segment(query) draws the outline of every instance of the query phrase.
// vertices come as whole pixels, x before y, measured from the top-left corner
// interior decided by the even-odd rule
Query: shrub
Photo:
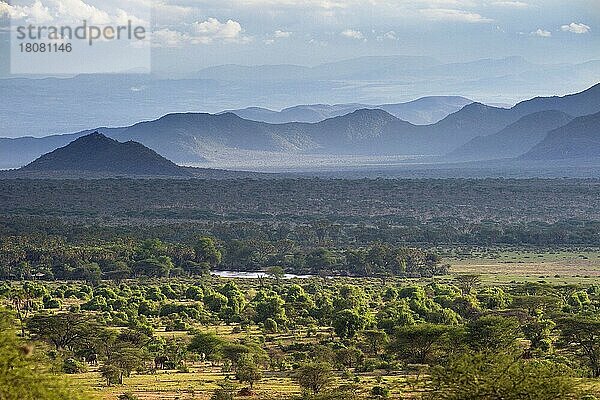
[[[374,398],[381,399],[385,399],[389,397],[390,393],[389,389],[385,387],[381,386],[374,386],[371,390],[371,394]]]
[[[78,361],[72,358],[68,358],[63,361],[62,368],[63,372],[70,374],[82,373],[87,371],[87,366],[81,362]]]

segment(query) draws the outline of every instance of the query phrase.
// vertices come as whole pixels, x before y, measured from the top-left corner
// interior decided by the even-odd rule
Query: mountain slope
[[[417,149],[421,151],[414,154],[443,155],[450,149],[454,149],[464,144],[478,136],[487,135],[497,132],[513,122],[518,118],[511,110],[507,109],[488,106],[480,103],[473,103],[466,106],[458,112],[452,114],[435,124],[427,126],[419,126],[417,135],[413,139]]]
[[[132,141],[121,143],[107,137],[97,132],[80,137],[69,144],[44,155],[19,170],[25,172],[46,172],[73,171],[89,173],[107,173],[131,175],[152,175],[179,176],[188,174],[184,169],[137,142]]]
[[[542,111],[525,116],[497,133],[486,136],[479,136],[473,139],[452,152],[445,157],[446,160],[463,161],[474,161],[516,157],[526,152],[541,141],[542,141],[548,132],[569,123],[573,118],[569,115],[559,111]]]
[[[580,117],[575,119],[566,125],[548,133],[544,140],[520,157],[520,159],[527,160],[579,160],[600,159],[600,112],[592,115]]]
[[[558,110],[576,117],[594,114],[600,111],[600,82],[584,91],[566,96],[538,97],[520,103],[513,107],[514,111],[522,115],[526,115],[536,112],[547,110]]]

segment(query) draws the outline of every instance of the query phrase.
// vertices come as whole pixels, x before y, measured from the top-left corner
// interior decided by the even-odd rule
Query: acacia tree
[[[481,280],[480,276],[475,274],[464,274],[454,277],[454,283],[460,288],[463,295],[471,294],[469,293],[480,284]]]
[[[100,371],[109,386],[113,383],[122,384],[125,377],[129,377],[132,371],[142,369],[147,356],[145,347],[146,341],[143,334],[136,335],[134,331],[125,331],[119,334],[112,330],[105,329],[97,336],[98,346],[105,361]]]
[[[411,326],[405,326],[398,328],[394,337],[389,347],[390,351],[397,354],[401,358],[408,362],[419,364],[426,364],[434,357],[435,353],[439,352],[447,342],[450,332],[453,328],[445,325],[429,324],[428,323]]]
[[[545,360],[522,360],[520,352],[486,352],[472,353],[466,352],[445,364],[433,368],[431,374],[432,385],[425,399],[432,400],[496,399],[511,400],[552,400],[573,399],[577,392],[575,382],[571,378],[572,372],[564,365]]]
[[[254,384],[262,379],[262,373],[259,367],[255,361],[253,356],[249,354],[243,354],[238,361],[236,371],[236,378],[242,383],[248,383],[252,392]]]
[[[283,279],[285,275],[285,271],[283,267],[279,266],[273,266],[268,269],[267,272],[268,275],[276,280],[277,285],[280,285],[281,279]]]
[[[563,319],[559,321],[559,325],[561,332],[561,341],[563,346],[571,349],[574,355],[586,362],[590,370],[591,374],[594,378],[600,377],[600,319],[596,318],[574,316]]]
[[[389,342],[388,336],[385,331],[379,330],[366,330],[362,332],[362,334],[368,347],[370,352],[374,355],[378,355],[380,350]]]
[[[27,325],[30,333],[35,337],[54,345],[56,350],[71,349],[79,341],[85,340],[94,335],[97,330],[97,326],[92,320],[90,316],[84,316],[74,313],[63,313],[52,315],[37,315],[31,318]]]
[[[477,351],[481,351],[488,350],[492,351],[506,349],[515,345],[520,332],[518,321],[513,318],[508,318],[497,316],[484,316],[467,324],[467,330],[465,339],[467,344],[473,349]]]
[[[330,364],[325,362],[310,362],[302,365],[298,368],[294,376],[294,378],[304,390],[306,390],[314,394],[317,394],[327,387],[332,383],[333,377],[332,368]]]
[[[197,333],[192,339],[187,349],[197,354],[203,355],[206,359],[210,361],[214,361],[219,358],[222,354],[222,350],[226,343],[224,340],[212,333]]]
[[[354,337],[358,332],[366,327],[370,323],[368,316],[355,309],[344,309],[334,315],[333,322],[333,326],[336,334],[342,339]]]

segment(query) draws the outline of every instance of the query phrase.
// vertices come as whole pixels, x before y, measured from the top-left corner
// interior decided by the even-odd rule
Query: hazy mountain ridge
[[[330,104],[388,104],[411,100],[419,97],[457,94],[486,103],[513,103],[525,98],[567,93],[582,89],[596,82],[600,73],[600,62],[594,61],[578,64],[542,65],[530,63],[520,57],[459,63],[444,63],[430,59],[398,56],[378,58],[367,57],[310,67],[290,66],[295,70],[310,70],[314,75],[304,79],[280,66],[271,66],[260,72],[261,67],[243,67],[249,70],[257,70],[255,78],[245,79],[245,74],[234,74],[232,78],[204,75],[199,72],[176,76],[169,74],[140,75],[130,74],[102,75],[81,75],[70,78],[27,79],[23,78],[0,79],[0,137],[42,136],[88,129],[92,126],[129,126],[139,121],[152,120],[164,114],[197,111],[216,113],[228,109],[240,109],[250,106],[279,109],[295,104],[325,103]],[[398,115],[402,119],[417,123],[412,116]],[[61,107],[49,108],[52,104],[61,104]],[[272,71],[283,68],[283,72]]]
[[[230,64],[205,68],[195,73],[187,74],[186,77],[193,78],[233,81],[258,80],[337,80],[341,79],[360,80],[381,79],[383,75],[396,74],[412,70],[422,69],[426,66],[436,66],[443,63],[431,57],[415,56],[401,56],[367,56],[321,64],[316,66],[301,66],[288,64],[274,65],[261,65],[249,66]]]
[[[542,97],[538,97],[518,103],[513,109],[523,115],[530,114],[536,112],[555,109],[555,105],[559,104],[559,110],[576,117],[581,116],[590,115],[598,112],[600,100],[600,84],[596,84],[586,90],[579,93],[571,94],[564,96]]]
[[[169,114],[156,120],[137,123],[129,127],[98,130],[119,141],[134,140],[154,150],[161,155],[179,164],[200,164],[206,161],[216,162],[226,153],[248,157],[269,157],[259,152],[274,154],[320,154],[339,155],[412,156],[421,155],[442,156],[479,137],[504,137],[503,147],[507,149],[525,144],[533,146],[543,138],[543,130],[558,127],[563,121],[568,122],[569,115],[561,114],[581,104],[583,110],[600,112],[600,84],[581,93],[564,97],[537,98],[508,109],[493,107],[478,103],[472,103],[434,124],[428,125],[417,125],[398,119],[384,110],[360,109],[345,115],[331,118],[315,123],[298,123],[272,124],[244,119],[232,113],[217,114],[197,113],[185,113]],[[0,139],[0,154],[19,159],[32,154],[30,143],[35,143],[38,149],[50,147],[62,140],[67,142],[90,131],[75,134],[45,138]],[[525,119],[528,110],[549,107],[548,114],[532,115]],[[482,139],[477,139],[471,146],[471,153],[490,151],[476,148]],[[492,158],[501,158],[507,155],[503,153],[498,155],[485,155]],[[25,146],[24,155],[19,153],[19,146]],[[5,148],[4,143],[10,143],[9,149]]]
[[[474,101],[458,96],[430,96],[403,103],[374,105],[362,104],[337,104],[333,105],[323,104],[300,105],[276,111],[259,107],[250,107],[243,109],[224,111],[234,113],[242,118],[257,121],[278,124],[290,122],[301,122],[316,123],[331,118],[348,114],[360,109],[381,109],[400,119],[416,125],[423,125],[435,123]]]
[[[593,114],[600,111],[600,84],[597,84],[582,92],[564,96],[556,96],[544,98],[539,97],[519,103],[509,110],[503,111],[491,110],[493,114],[502,115],[515,120],[513,125],[507,124],[506,128],[497,133],[476,135],[473,140],[456,149],[450,151],[445,158],[448,160],[463,161],[494,159],[516,157],[525,153],[543,140],[548,132],[560,127],[569,123],[569,119],[579,116]]]

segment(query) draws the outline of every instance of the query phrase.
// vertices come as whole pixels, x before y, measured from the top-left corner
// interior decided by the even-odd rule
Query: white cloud
[[[389,31],[381,35],[377,36],[377,41],[392,40],[399,40],[399,39],[395,31]]]
[[[492,3],[492,5],[501,7],[517,9],[521,9],[528,8],[529,4],[524,2],[518,1],[496,1]]]
[[[545,30],[541,28],[538,28],[537,30],[530,33],[533,37],[534,36],[545,38],[548,38],[552,36],[552,33],[549,31]]]
[[[49,10],[47,6],[46,8],[39,0],[36,0],[32,6],[28,7],[24,7],[24,10],[27,15],[30,22],[43,23],[52,21],[54,19]]]
[[[16,14],[16,9],[12,6],[3,1],[0,0],[0,17],[8,16],[9,17],[14,17],[12,16]]]
[[[561,26],[561,30],[567,32],[569,32],[579,34],[583,34],[588,33],[591,29],[589,26],[582,23],[577,23],[573,22],[569,24]]]
[[[156,22],[168,24],[169,23],[179,23],[184,20],[190,16],[194,14],[194,8],[191,7],[165,3],[161,1],[153,1],[150,5],[153,9]]]
[[[44,23],[52,21],[54,19],[48,8],[43,5],[40,0],[36,0],[31,6],[24,6],[10,5],[0,0],[0,16],[6,15],[14,19],[26,19],[30,23]]]
[[[363,33],[361,31],[352,29],[347,29],[343,31],[340,34],[345,37],[358,40],[362,40],[365,38]]]
[[[80,23],[85,19],[89,24],[102,25],[116,24],[121,25],[127,24],[129,20],[135,25],[142,25],[147,26],[150,22],[137,17],[119,8],[114,8],[107,11],[96,6],[80,0],[40,0],[36,0],[30,5],[21,6],[15,5],[10,5],[0,0],[0,15],[7,15],[16,20],[22,20],[32,24],[38,24],[47,23],[53,21],[57,24],[71,24]],[[120,2],[124,5],[127,1]]]
[[[101,10],[94,6],[86,3],[81,0],[60,0],[56,2],[57,8],[57,13],[61,19],[70,22],[79,22],[85,20],[93,24],[100,25],[111,24],[112,19],[108,12]]]
[[[280,30],[276,30],[274,33],[274,37],[277,38],[289,38],[292,34],[292,32],[289,32]]]
[[[180,47],[187,45],[204,45],[216,42],[229,43],[247,43],[252,39],[242,35],[243,30],[239,22],[231,20],[225,22],[221,22],[215,18],[209,18],[205,21],[198,21],[190,25],[192,29],[184,32],[176,29],[164,28],[157,30],[152,33],[152,43],[154,47],[165,47],[169,48]]]
[[[231,20],[221,23],[217,18],[209,18],[208,20],[201,22],[194,22],[194,31],[197,36],[196,39],[201,43],[209,43],[215,40],[222,40],[228,42],[233,42],[241,40],[242,38],[241,34],[243,30],[239,22]]]
[[[234,0],[229,2],[238,5],[242,4],[247,7],[265,7],[294,8],[299,7],[306,8],[331,10],[334,9],[343,9],[348,7],[352,3],[356,3],[356,0],[246,0],[240,3]]]
[[[427,9],[422,9],[420,13],[429,19],[437,21],[447,21],[471,23],[489,23],[494,21],[489,18],[483,16],[477,13],[461,10],[452,9],[431,8]]]

